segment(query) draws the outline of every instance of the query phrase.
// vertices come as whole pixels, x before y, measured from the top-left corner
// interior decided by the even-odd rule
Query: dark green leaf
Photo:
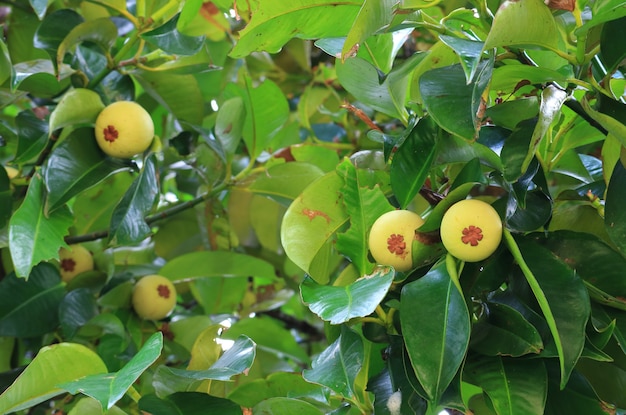
[[[339,394],[347,398],[353,398],[355,395],[355,380],[364,362],[364,347],[362,337],[345,326],[341,326],[341,335],[329,346],[316,357],[312,363],[312,368],[303,371],[303,376],[305,380],[328,387]]]
[[[258,379],[239,386],[234,391],[229,394],[230,399],[245,407],[253,407],[263,400],[274,397],[283,397],[288,396],[294,398],[304,397],[302,398],[314,397],[319,401],[324,402],[328,400],[328,390],[321,386],[310,383],[304,380],[301,374],[288,372],[275,372],[263,379]]]
[[[559,382],[555,380],[559,369],[550,367],[549,374],[554,376],[548,376],[548,392],[545,411],[545,415],[559,415],[565,413],[579,413],[587,415],[607,415],[609,408],[606,403],[602,402],[587,379],[578,371],[573,372],[568,383],[565,388],[561,390],[559,386]]]
[[[69,292],[63,299],[58,310],[58,314],[62,330],[65,337],[69,339],[73,338],[80,328],[88,323],[88,321],[97,315],[98,311],[96,300],[90,290],[84,288],[80,288]]]
[[[15,161],[17,163],[22,163],[27,162],[35,158],[45,147],[48,140],[48,127],[47,123],[39,118],[31,110],[24,110],[18,114],[15,120],[18,133],[18,149]]]
[[[522,360],[498,357],[490,357],[469,360],[466,364],[463,371],[463,377],[466,381],[479,386],[486,392],[497,414],[523,415],[530,414],[543,414],[545,401],[547,393],[547,375],[543,360]]]
[[[179,55],[193,55],[199,52],[204,42],[204,36],[199,36],[195,37],[184,35],[177,30],[177,23],[180,15],[178,14],[161,26],[151,31],[142,34],[141,37],[147,41],[155,45],[167,53]]]
[[[302,400],[286,397],[274,397],[263,401],[256,405],[252,410],[254,414],[265,415],[290,415],[294,414],[305,415],[322,415],[323,412],[310,403]]]
[[[605,223],[606,229],[613,242],[624,256],[626,253],[626,209],[624,209],[626,201],[626,169],[622,163],[618,161],[615,166],[609,182],[606,196],[605,213]]]
[[[441,131],[439,127],[430,117],[420,119],[408,136],[400,145],[392,159],[390,175],[392,188],[401,208],[405,208],[410,203],[420,190],[429,174],[434,159],[436,154],[437,144]]]
[[[480,113],[485,104],[485,100],[482,96],[490,80],[494,61],[483,61],[478,69],[475,81],[468,84],[463,69],[459,64],[431,70],[423,74],[419,80],[419,87],[426,109],[440,127],[451,133],[469,141],[476,140],[482,119]]]
[[[504,178],[510,182],[514,182],[526,172],[522,168],[530,146],[531,138],[537,122],[535,119],[521,121],[516,128],[507,139],[504,144],[501,153],[502,162],[504,167]]]
[[[0,281],[0,336],[33,337],[52,332],[59,325],[58,309],[65,293],[58,271],[53,265],[43,263],[33,268],[27,281],[11,274]]]
[[[467,307],[462,295],[448,274],[444,262],[440,262],[421,278],[404,286],[401,294],[400,319],[404,340],[413,369],[430,402],[437,404],[459,369],[465,357],[470,337],[470,321]]]
[[[101,404],[103,409],[107,410],[114,406],[116,402],[120,400],[139,377],[160,355],[163,347],[163,334],[160,332],[156,332],[147,340],[142,347],[124,367],[116,373],[108,374],[91,375],[78,380],[59,384],[58,387],[67,391],[72,394],[82,393],[95,399]]]
[[[4,227],[9,220],[13,209],[12,202],[11,191],[10,186],[11,186],[7,171],[3,168],[0,168],[0,229]]]
[[[44,168],[44,180],[47,190],[46,210],[48,214],[61,207],[73,197],[104,180],[109,176],[128,167],[114,160],[104,157],[95,140],[93,128],[81,128],[72,131],[51,153]]]
[[[44,185],[41,176],[38,172],[31,180],[24,202],[13,215],[9,223],[9,244],[12,258],[17,276],[23,278],[27,278],[32,268],[40,262],[54,258],[58,258],[58,251],[61,246],[65,246],[64,238],[68,233],[73,220],[70,211],[66,208],[60,208],[47,216],[44,215]]]
[[[366,316],[372,313],[386,295],[393,281],[395,273],[390,267],[377,267],[371,275],[367,275],[346,286],[341,287],[320,285],[307,276],[301,285],[301,293],[303,301],[308,304],[310,309],[321,318],[333,324],[338,324],[346,322],[353,318]]]
[[[144,218],[150,211],[153,205],[158,192],[158,184],[156,174],[156,157],[152,155],[145,159],[143,168],[113,212],[111,222],[109,240],[121,245],[138,243],[150,234],[151,230]]]
[[[108,53],[118,36],[118,31],[114,22],[108,17],[104,17],[84,22],[79,24],[72,29],[58,46],[56,58],[56,64],[58,68],[61,64],[65,56],[72,48],[81,43],[86,41],[98,45],[104,53]]]
[[[139,402],[139,410],[155,415],[204,415],[208,413],[213,413],[223,415],[242,415],[241,407],[230,400],[213,396],[200,392],[176,392],[162,399],[153,394],[143,395]]]
[[[442,42],[454,50],[459,56],[468,83],[472,82],[479,68],[479,65],[483,51],[484,43],[477,41],[445,35],[440,35],[439,38]]]
[[[525,199],[521,201],[517,198],[510,194],[507,206],[507,215],[506,222],[509,229],[522,232],[527,231],[532,231],[542,228],[549,220],[552,213],[552,202],[548,195],[537,189],[526,194]]]
[[[485,303],[484,308],[484,317],[473,325],[470,342],[470,347],[480,353],[491,356],[511,356],[516,357],[531,353],[539,353],[543,348],[543,343],[540,335],[536,328],[525,319],[523,315],[507,305],[496,303]]]
[[[35,47],[46,50],[55,63],[56,62],[57,50],[63,41],[73,29],[84,21],[83,17],[71,9],[60,9],[47,15],[41,23],[33,39],[33,43]],[[55,70],[59,69],[55,65]]]

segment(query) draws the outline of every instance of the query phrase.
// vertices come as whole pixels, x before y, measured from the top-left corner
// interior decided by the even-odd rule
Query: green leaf
[[[564,389],[559,388],[559,382],[553,380],[558,373],[558,370],[549,370],[549,375],[554,372],[554,376],[548,376],[548,393],[547,397],[545,415],[559,415],[563,413],[579,413],[587,415],[606,415],[609,407],[606,403],[602,402],[587,379],[578,371],[573,372],[568,383]]]
[[[242,415],[242,408],[230,400],[213,396],[200,392],[176,392],[161,399],[154,395],[143,395],[139,402],[139,409],[143,412],[161,415],[203,415],[209,413],[213,413],[223,415]]]
[[[531,353],[539,354],[543,348],[543,341],[537,329],[525,319],[523,315],[511,307],[500,303],[485,303],[483,311],[483,318],[473,324],[470,343],[470,348],[482,354],[492,356],[510,356],[517,357]]]
[[[96,301],[91,291],[85,288],[80,288],[71,291],[64,297],[58,308],[58,316],[64,336],[69,339],[74,337],[81,327],[85,326],[90,320],[98,314],[98,310]],[[32,281],[32,274],[29,280]]]
[[[63,42],[73,29],[84,21],[83,17],[73,10],[65,8],[57,10],[47,15],[40,24],[34,36],[33,43],[36,48],[44,49],[53,60],[56,74],[58,70],[57,59],[57,51]]]
[[[342,326],[340,336],[314,359],[311,369],[306,369],[302,372],[304,379],[310,382],[325,386],[331,389],[346,398],[353,398],[355,395],[355,381],[364,363],[364,347],[362,337],[345,326]]]
[[[245,336],[240,336],[228,350],[207,370],[186,370],[170,367],[163,365],[159,366],[153,376],[153,384],[158,396],[164,396],[176,392],[185,391],[201,380],[219,380],[226,381],[250,369],[254,360],[256,352],[256,346],[254,342]]]
[[[486,103],[482,96],[488,86],[493,68],[493,59],[482,62],[477,71],[476,79],[468,85],[463,69],[460,64],[431,70],[423,74],[419,80],[419,87],[426,109],[441,128],[470,142],[477,138],[482,120],[480,115],[481,109]]]
[[[529,153],[529,149],[532,148],[531,138],[537,124],[537,119],[531,119],[520,122],[516,128],[506,140],[502,148],[501,155],[502,163],[504,167],[504,179],[510,182],[514,182],[518,179],[525,173],[524,166],[525,161],[529,154],[532,157],[534,153]]]
[[[117,244],[124,245],[137,244],[150,234],[151,230],[144,219],[151,209],[158,193],[158,184],[156,174],[156,157],[152,155],[145,159],[143,168],[113,212],[111,220],[109,240]]]
[[[626,189],[626,170],[621,161],[617,161],[609,181],[606,195],[605,214],[605,227],[612,241],[623,255],[626,254],[626,218],[626,213],[623,207],[626,202],[624,189]]]
[[[559,42],[559,33],[557,24],[550,10],[542,0],[506,0],[499,7],[484,45],[485,50],[498,47],[509,46],[528,47],[537,46],[554,50],[558,50]]]
[[[310,403],[302,400],[288,397],[273,397],[259,403],[252,408],[252,413],[257,414],[286,415],[291,415],[295,414],[304,415],[322,415],[323,412]]]
[[[362,5],[362,0],[351,0],[338,3],[333,0],[325,0],[284,2],[280,0],[270,0],[260,3],[248,25],[241,31],[239,40],[229,54],[234,58],[244,57],[255,51],[266,51],[272,53],[278,52],[291,38],[313,39],[345,36],[349,31]]]
[[[204,43],[204,36],[188,36],[181,33],[177,30],[177,25],[180,15],[178,14],[167,22],[154,30],[144,33],[140,36],[146,41],[155,45],[162,50],[170,54],[181,55],[193,55],[200,51]]]
[[[69,233],[69,229],[72,223],[72,217],[70,211],[66,208],[59,208],[48,216],[44,216],[44,185],[40,174],[36,172],[31,181],[24,201],[11,218],[9,225],[9,243],[11,255],[17,276],[23,278],[27,278],[32,268],[40,262],[54,258],[58,258],[58,251],[60,247],[65,246],[64,237]]]
[[[0,168],[0,229],[4,228],[11,216],[13,209],[12,203],[11,186],[10,180],[7,172],[4,168]]]
[[[439,38],[442,42],[454,50],[459,56],[461,65],[465,73],[467,83],[471,83],[473,80],[480,66],[480,62],[483,52],[484,43],[477,41],[445,35],[440,35]]]
[[[160,355],[163,347],[163,334],[160,332],[156,332],[147,340],[142,347],[122,369],[115,373],[89,375],[83,378],[76,380],[67,382],[59,382],[57,386],[72,394],[82,393],[95,399],[101,404],[103,409],[107,410],[114,406],[117,401],[119,401],[146,369],[155,362]]]
[[[249,337],[256,345],[257,349],[272,353],[278,356],[283,356],[293,360],[307,364],[310,362],[310,358],[304,349],[299,345],[291,332],[285,328],[276,320],[269,317],[262,316],[260,317],[243,319],[232,325],[228,330],[223,333],[222,338],[227,339],[236,340],[244,336]]]
[[[292,203],[285,214],[281,227],[281,241],[287,255],[297,266],[309,273],[314,280],[321,284],[326,284],[329,279],[328,275],[315,272],[314,261],[319,252],[323,250],[327,242],[331,240],[334,234],[347,222],[348,218],[343,205],[341,192],[344,184],[343,180],[335,172],[331,172],[316,180],[303,191]]]
[[[226,154],[231,160],[234,155],[241,140],[243,131],[243,127],[246,115],[244,103],[242,97],[234,97],[225,101],[220,107],[217,116],[215,130],[215,136],[219,139]]]
[[[494,69],[490,89],[494,91],[506,91],[510,93],[515,92],[516,88],[521,81],[528,81],[531,85],[544,84],[550,82],[556,82],[563,85],[566,84],[568,77],[550,68],[525,65],[510,64],[512,65],[504,65]]]
[[[436,265],[423,277],[407,284],[402,288],[400,304],[400,320],[404,339],[412,367],[430,402],[434,405],[438,403],[462,364],[467,350],[470,334],[470,319],[467,307],[462,295],[448,274],[444,261]]]
[[[51,134],[58,129],[71,125],[78,124],[89,124],[94,123],[98,115],[104,106],[100,97],[98,94],[90,90],[82,88],[77,88],[67,92],[59,102],[50,115],[48,132]]]
[[[56,57],[56,66],[60,67],[66,54],[75,46],[83,42],[90,42],[100,47],[104,53],[108,53],[118,36],[118,32],[117,27],[113,21],[108,17],[104,17],[80,23],[72,29],[58,46]]]
[[[408,113],[406,107],[407,89],[412,71],[424,58],[427,54],[416,54],[396,67],[387,75],[381,78],[381,73],[369,62],[359,57],[351,58],[342,63],[336,62],[337,76],[342,86],[358,100],[374,109],[392,117],[400,119],[404,124],[408,124]]]
[[[98,355],[86,346],[72,343],[60,343],[43,347],[14,383],[5,390],[0,397],[0,414],[13,413],[33,406],[63,393],[63,389],[58,387],[59,383],[76,380],[85,376],[102,373],[106,373],[106,366]]]
[[[371,187],[371,183],[367,183],[368,180],[363,177],[366,171],[357,169],[350,161],[346,160],[337,167],[338,174],[342,176],[345,182],[343,189],[343,201],[347,213],[350,218],[350,227],[345,231],[337,234],[337,249],[355,265],[360,275],[371,274],[374,264],[368,260],[368,231],[379,216],[393,209],[378,184]]]
[[[466,364],[463,371],[463,380],[481,387],[487,395],[497,414],[523,415],[530,414],[543,414],[547,390],[547,375],[543,360],[522,360],[499,357],[487,357],[469,360]]]
[[[250,185],[248,189],[255,193],[270,197],[278,202],[288,204],[298,196],[311,183],[323,176],[323,171],[316,166],[308,163],[300,162],[289,162],[275,165],[258,175]]]
[[[602,60],[606,67],[607,73],[612,73],[626,57],[626,50],[623,45],[617,44],[620,43],[613,40],[626,37],[626,16],[608,22],[603,25],[600,40],[600,47]]]
[[[27,162],[38,156],[45,147],[48,140],[48,132],[47,123],[39,118],[30,110],[24,110],[19,113],[15,119],[18,135],[18,147],[16,157],[14,162],[19,163]]]
[[[402,209],[406,208],[412,201],[426,181],[437,152],[437,143],[440,136],[440,129],[430,116],[419,120],[405,139],[399,146],[392,159],[390,174],[391,185],[395,195]]]
[[[396,3],[395,0],[365,0],[358,13],[349,32],[348,33],[341,51],[341,55],[342,61],[350,58],[354,47],[358,48],[366,39],[390,24],[394,16],[393,10]]]
[[[44,97],[51,97],[61,93],[63,89],[67,88],[69,84],[69,77],[74,71],[70,66],[63,64],[57,71],[50,60],[44,59],[39,59],[35,60],[17,63],[13,66],[14,72],[11,81],[11,91],[14,92],[17,90],[29,92]]]
[[[574,33],[578,36],[585,36],[590,29],[605,22],[622,18],[622,17],[626,16],[626,11],[624,8],[623,0],[607,0],[605,1],[593,3],[591,19],[585,21],[583,25],[576,29]]]
[[[40,20],[45,16],[48,6],[49,0],[29,0],[29,3],[35,12],[37,16]]]
[[[37,337],[53,331],[57,328],[59,321],[58,310],[65,293],[65,289],[61,282],[58,271],[52,264],[43,263],[33,268],[27,282],[11,273],[0,281],[0,336],[10,336],[22,338]]]
[[[252,276],[256,278],[262,278],[273,282],[276,278],[274,266],[270,263],[262,259],[256,258],[252,256],[234,252],[224,251],[203,251],[201,252],[194,252],[181,255],[169,261],[159,270],[159,274],[169,278],[174,282],[192,279],[210,277],[224,277],[231,278]]]
[[[581,278],[563,262],[546,249],[528,238],[516,238],[522,260],[520,265],[546,320],[555,343],[559,358],[561,374],[561,389],[565,386],[569,377],[583,350],[585,341],[585,328],[590,315],[590,307],[589,296]],[[505,231],[505,238],[516,259],[517,257],[516,249],[511,243],[511,236]]]
[[[226,87],[225,96],[227,100],[239,96],[243,101],[245,108],[245,121],[243,127],[243,138],[251,158],[256,159],[263,151],[268,150],[272,140],[288,119],[289,111],[289,106],[285,96],[276,83],[267,79],[257,86],[253,85],[252,80],[247,74],[244,78],[244,85],[231,84]]]
[[[111,175],[128,167],[114,160],[104,157],[96,142],[93,129],[88,127],[74,130],[52,151],[43,169],[44,179],[47,189],[46,210],[48,214],[61,207],[73,197],[104,180]]]
[[[316,314],[322,319],[333,324],[339,324],[344,323],[354,318],[367,316],[373,313],[376,308],[386,295],[393,281],[395,273],[390,267],[377,267],[371,274],[360,278],[348,285],[341,287],[320,285],[310,278],[306,276],[301,285],[302,300],[307,303],[312,312]]]

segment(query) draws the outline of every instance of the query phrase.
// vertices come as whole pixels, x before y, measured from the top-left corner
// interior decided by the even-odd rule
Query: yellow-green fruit
[[[107,106],[100,112],[96,120],[95,127],[95,133],[97,142],[100,148],[107,154],[113,157],[122,158],[130,158],[147,150],[150,146],[154,137],[154,124],[150,115],[142,106],[132,101],[118,101]]]
[[[9,179],[11,180],[18,176],[19,172],[18,170],[12,167],[8,166],[4,166],[4,168],[6,172]]]
[[[398,271],[407,271],[413,268],[412,253],[412,246],[415,235],[415,230],[421,226],[424,222],[422,218],[417,214],[411,211],[405,210],[395,210],[382,215],[373,223],[369,236],[369,249],[376,262],[380,264],[393,266]]]
[[[83,272],[94,270],[94,263],[92,253],[81,245],[70,245],[68,250],[66,247],[59,250],[59,260],[60,272],[63,282],[69,282],[77,275]]]
[[[490,256],[498,247],[502,238],[502,222],[496,210],[488,203],[475,199],[466,199],[452,205],[443,216],[440,229],[441,239],[448,252],[458,259],[469,262],[475,262],[483,260]]]
[[[174,285],[168,278],[158,275],[149,275],[143,277],[135,284],[132,295],[132,305],[137,314],[142,318],[148,320],[160,320],[168,316],[175,307],[177,294]]]

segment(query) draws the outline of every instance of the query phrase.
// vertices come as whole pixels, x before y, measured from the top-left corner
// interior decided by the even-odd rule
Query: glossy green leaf
[[[468,83],[472,82],[480,66],[479,65],[483,52],[484,43],[477,41],[461,38],[445,35],[440,35],[439,38],[442,42],[454,50],[459,56],[461,65],[465,73],[466,79]]]
[[[607,72],[611,73],[626,57],[626,49],[619,42],[615,42],[615,39],[624,38],[626,35],[626,16],[605,23],[602,27],[600,42],[600,47],[602,59],[606,67]]]
[[[349,59],[353,53],[354,48],[358,49],[361,44],[369,37],[374,34],[379,30],[389,25],[393,19],[393,9],[395,5],[394,0],[365,0],[358,13],[352,27],[346,37],[341,53],[342,60]]]
[[[441,135],[441,131],[439,127],[431,117],[426,117],[418,121],[406,138],[399,146],[392,159],[390,174],[392,188],[401,208],[406,208],[412,201],[426,181],[437,152],[437,143]]]
[[[342,193],[346,211],[350,219],[350,227],[344,232],[337,233],[337,250],[350,259],[351,263],[355,265],[360,275],[371,274],[374,264],[368,259],[368,231],[379,216],[393,209],[378,185],[371,187],[371,183],[367,183],[368,179],[363,176],[364,170],[359,170],[350,162],[346,160],[337,167],[337,172],[345,182]]]
[[[559,41],[558,27],[550,10],[542,0],[506,0],[499,7],[488,35],[485,41],[485,49],[508,46],[528,47],[537,46],[552,49],[558,49]]]
[[[20,163],[27,162],[38,156],[45,147],[48,140],[48,132],[47,123],[39,118],[31,110],[24,110],[18,114],[15,120],[18,134],[18,147],[15,162]]]
[[[323,387],[307,382],[300,373],[284,372],[276,372],[271,374],[264,379],[257,379],[241,385],[228,395],[230,399],[245,407],[253,407],[262,401],[274,397],[290,397],[294,398],[303,397],[316,397],[318,401],[323,401],[327,400],[328,391]]]
[[[169,278],[174,282],[207,277],[224,277],[231,278],[252,276],[273,281],[276,277],[274,268],[272,264],[262,259],[256,258],[252,256],[234,252],[224,251],[203,251],[201,252],[194,252],[181,255],[169,261],[159,270],[159,274]]]
[[[523,415],[528,414],[543,414],[548,387],[546,370],[544,364],[541,360],[521,360],[499,357],[487,357],[469,360],[463,371],[463,377],[465,381],[472,383],[481,387],[487,395],[497,414]]]
[[[255,178],[254,182],[250,184],[249,189],[251,191],[271,198],[283,204],[286,200],[288,204],[303,192],[308,185],[323,176],[323,171],[316,166],[308,163],[298,162],[290,162],[272,166]]]
[[[583,350],[585,339],[584,332],[590,313],[589,295],[581,278],[563,262],[546,249],[526,238],[518,238],[517,242],[528,269],[534,276],[536,283],[532,281],[531,274],[525,274],[547,322],[556,345],[560,363],[561,377],[561,389],[565,386],[569,377]]]
[[[227,339],[236,340],[244,336],[249,337],[256,345],[257,349],[276,354],[279,356],[284,356],[294,360],[308,364],[310,359],[306,352],[297,342],[292,333],[281,325],[279,322],[269,317],[260,317],[243,319],[239,321],[222,334],[222,338]]]
[[[196,37],[184,35],[178,31],[177,26],[180,15],[177,15],[164,24],[157,28],[141,35],[143,39],[155,45],[162,50],[170,54],[183,55],[192,55],[198,52],[204,43],[204,36],[198,36]]]
[[[89,397],[85,397],[78,400],[75,405],[71,408],[67,415],[80,415],[84,414],[97,415],[129,415],[124,411],[115,405],[109,410],[105,413],[102,408],[99,402]]]
[[[565,388],[561,390],[558,382],[554,381],[552,376],[548,376],[548,392],[545,411],[545,415],[558,415],[564,412],[569,413],[583,413],[586,415],[606,415],[610,409],[606,403],[602,402],[587,379],[579,371],[574,371],[571,376],[569,381]],[[549,373],[555,375],[559,372],[550,368]]]
[[[325,245],[346,222],[348,218],[343,205],[341,192],[344,182],[335,172],[331,172],[316,180],[303,191],[301,195],[296,198],[290,206],[284,216],[281,228],[281,241],[287,255],[300,268],[308,272],[315,281],[321,284],[328,283],[329,276],[311,272],[316,255],[323,250]]]
[[[12,201],[10,185],[10,180],[8,176],[7,172],[4,168],[0,168],[0,228],[4,227],[10,219],[12,211]]]
[[[549,68],[524,65],[513,65],[504,65],[494,69],[490,89],[494,91],[501,91],[511,93],[515,92],[521,81],[526,81],[531,84],[535,85],[550,82],[556,82],[564,85],[567,81],[567,77],[559,72]]]
[[[82,88],[78,88],[70,91],[63,95],[63,97],[52,112],[49,121],[49,133],[51,134],[58,129],[71,125],[78,124],[89,124],[94,123],[98,115],[104,106],[100,97],[98,94],[90,90]]]
[[[101,358],[94,351],[83,345],[72,343],[60,343],[49,346],[42,347],[33,360],[9,388],[0,395],[0,413],[11,413],[31,407],[63,393],[63,389],[58,387],[59,383],[76,380],[85,376],[102,373],[106,373],[107,369]]]
[[[622,17],[626,16],[626,11],[623,6],[624,6],[623,0],[605,0],[607,1],[597,2],[593,4],[592,13],[592,17],[580,27],[576,29],[575,34],[578,35],[583,36],[592,28],[605,22],[622,18]]]
[[[182,414],[189,415],[203,415],[209,413],[214,413],[222,415],[242,415],[242,409],[236,404],[230,400],[214,396],[200,392],[176,392],[161,399],[155,395],[144,395],[139,401],[139,409],[148,413],[162,415],[178,415]]]
[[[11,63],[11,57],[9,53],[8,47],[3,40],[0,44],[0,83],[4,84],[8,80],[9,80],[11,76],[14,76],[14,69]]]
[[[504,102],[492,106],[487,109],[486,114],[497,126],[506,128],[508,130],[514,130],[519,123],[524,120],[532,119],[538,116],[539,110],[539,105],[537,97],[527,97]],[[486,129],[484,127],[481,132]]]
[[[40,262],[58,257],[58,249],[65,245],[64,238],[69,232],[72,220],[71,212],[66,208],[60,208],[46,216],[44,212],[44,186],[42,176],[37,172],[31,181],[24,201],[11,218],[9,225],[9,243],[11,255],[17,276],[23,278],[28,278],[32,268]]]
[[[251,20],[240,34],[240,39],[230,53],[233,58],[241,58],[255,51],[266,51],[272,53],[278,52],[288,40],[294,37],[306,39],[312,39],[345,36],[349,31],[362,5],[362,1],[351,0],[338,4],[332,0],[317,0],[313,2],[304,0],[300,0],[286,3],[280,0],[271,0],[260,3]]]
[[[351,398],[355,397],[355,380],[364,362],[364,348],[363,341],[360,335],[345,326],[342,326],[340,336],[314,359],[311,369],[305,369],[303,372],[304,379],[310,382],[325,386],[331,389],[344,397]]]
[[[111,175],[128,167],[118,161],[104,157],[95,140],[93,129],[87,127],[74,130],[58,145],[50,155],[43,170],[45,184],[47,189],[46,212],[50,213],[61,207],[79,193],[99,183]]]
[[[250,76],[245,76],[243,85],[229,84],[225,91],[225,96],[228,100],[238,96],[243,100],[245,108],[245,121],[243,127],[243,139],[252,158],[256,158],[264,151],[268,150],[272,140],[288,118],[289,110],[288,103],[283,93],[277,85],[272,80],[266,80],[258,85],[254,85]]]
[[[153,378],[153,385],[158,396],[164,396],[176,392],[186,391],[197,382],[205,380],[221,380],[225,381],[250,369],[255,358],[256,352],[256,346],[254,342],[245,336],[241,336],[234,343],[208,370],[186,370],[162,365],[157,368]]]
[[[485,303],[484,308],[484,317],[473,324],[470,342],[470,347],[482,354],[493,356],[510,356],[517,357],[531,353],[538,354],[543,348],[543,342],[539,333],[535,327],[525,319],[523,315],[511,307],[497,303]]]
[[[120,202],[116,206],[112,213],[110,229],[109,240],[121,245],[138,243],[150,234],[151,230],[145,221],[145,217],[151,210],[158,192],[158,184],[156,174],[156,156],[152,155],[144,160],[143,168],[131,185]]]
[[[58,311],[65,292],[57,269],[49,264],[43,263],[32,269],[27,282],[11,273],[0,281],[0,336],[10,336],[24,338],[40,336],[55,330],[59,323]]]
[[[626,224],[624,221],[626,217],[625,211],[623,207],[626,202],[624,199],[624,189],[626,189],[626,170],[621,161],[618,161],[615,166],[609,182],[606,196],[605,215],[605,227],[612,241],[617,247],[623,255],[626,251]]]
[[[96,301],[91,291],[85,288],[81,288],[70,291],[63,299],[58,308],[58,316],[63,333],[65,338],[72,339],[81,327],[85,325],[94,317],[98,314],[98,310]],[[32,281],[32,274],[30,279]]]
[[[507,139],[502,148],[501,155],[504,168],[504,178],[510,182],[514,182],[527,171],[523,170],[525,161],[528,155],[532,156],[535,153],[529,153],[529,148],[531,148],[531,138],[536,126],[537,119],[524,120],[520,123]]]
[[[321,415],[324,413],[312,404],[302,400],[286,397],[274,397],[263,401],[256,405],[252,409],[253,413],[257,414],[286,415],[298,414],[303,415]]]
[[[31,61],[17,63],[13,66],[14,74],[11,79],[11,89],[14,93],[17,90],[35,93],[39,96],[46,97],[51,97],[57,95],[69,86],[69,76],[75,71],[66,64],[61,65],[57,73],[51,61],[46,59],[38,59]]]
[[[400,309],[400,319],[404,340],[413,370],[430,402],[437,404],[459,369],[465,357],[470,337],[470,319],[467,307],[462,295],[448,274],[444,261],[436,265],[423,277],[402,287]]]
[[[479,115],[481,107],[485,105],[483,94],[489,83],[493,66],[493,61],[483,61],[477,71],[475,80],[468,84],[466,80],[465,73],[460,64],[431,70],[423,74],[419,80],[419,89],[426,109],[440,127],[453,134],[470,141],[476,140],[482,119]]]
[[[84,22],[83,17],[73,10],[66,8],[57,10],[47,15],[43,20],[38,28],[33,41],[35,47],[46,50],[55,64],[55,70],[58,70],[57,61],[57,51],[62,43],[74,28]]]
[[[58,386],[72,394],[82,393],[95,399],[102,405],[102,408],[107,410],[114,406],[116,402],[120,400],[132,386],[142,373],[160,356],[163,345],[163,334],[160,332],[156,332],[147,340],[142,347],[122,369],[115,373],[90,375],[80,379],[72,381],[59,383]]]
[[[72,29],[58,46],[56,58],[56,64],[58,68],[61,64],[66,54],[75,46],[83,42],[90,42],[100,47],[104,53],[108,53],[118,36],[118,31],[114,22],[107,17],[97,19],[88,21],[79,24]]]
[[[246,114],[243,99],[239,97],[233,97],[222,104],[219,109],[216,121],[215,134],[220,141],[226,154],[232,158],[242,138],[243,126]]]
[[[201,121],[204,113],[204,103],[200,88],[197,78],[190,74],[182,75],[174,75],[164,72],[144,71],[133,76],[141,85],[155,100],[161,104],[179,120],[195,125],[201,125]]]
[[[611,135],[618,139],[622,145],[626,145],[626,126],[619,120],[608,114],[592,108],[589,102],[585,97],[580,102],[585,112]]]
[[[307,276],[301,284],[301,293],[303,301],[308,304],[309,308],[322,319],[333,324],[345,323],[351,319],[359,317],[364,317],[373,313],[388,292],[395,274],[391,267],[378,267],[369,275],[365,276],[346,286],[341,287],[320,285]]]
[[[390,73],[383,77],[379,71],[370,62],[358,57],[349,59],[342,63],[336,62],[337,76],[342,86],[358,100],[378,111],[401,120],[404,124],[408,124],[408,113],[406,107],[407,89],[412,71],[426,55],[422,54],[415,54],[412,58],[393,69]]]

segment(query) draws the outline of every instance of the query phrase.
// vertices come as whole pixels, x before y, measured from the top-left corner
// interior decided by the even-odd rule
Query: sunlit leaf
[[[70,125],[82,123],[94,123],[97,116],[104,107],[100,96],[96,93],[90,90],[82,88],[77,88],[66,93],[50,115],[49,124],[49,133],[51,134],[58,129]]]
[[[181,55],[192,55],[198,52],[201,48],[204,42],[204,36],[193,37],[182,34],[177,29],[177,23],[180,15],[177,15],[159,27],[151,31],[141,34],[142,38],[149,42],[154,44],[167,53]]]

